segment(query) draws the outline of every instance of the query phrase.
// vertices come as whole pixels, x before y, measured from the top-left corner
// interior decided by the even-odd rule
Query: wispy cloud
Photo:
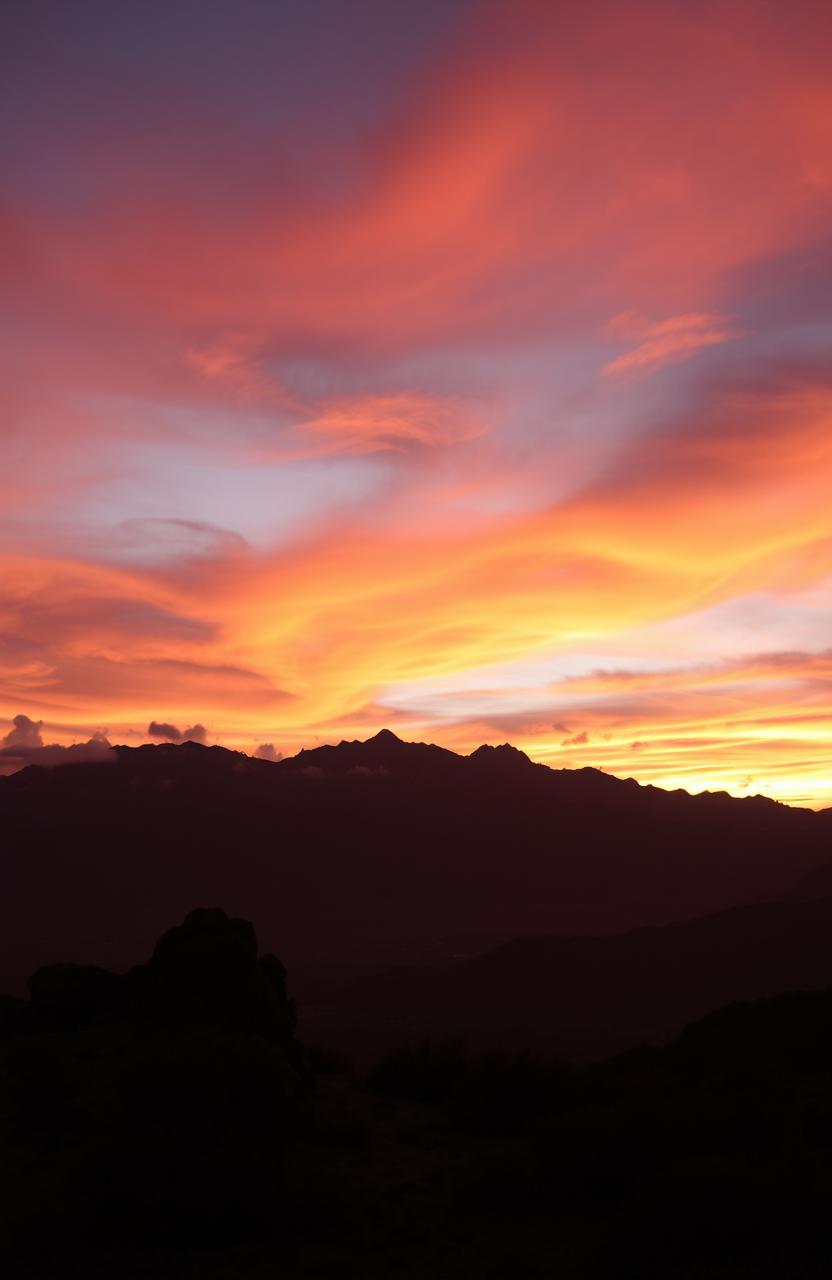
[[[636,346],[603,366],[604,375],[643,374],[653,372],[667,364],[687,361],[705,349],[736,339],[742,335],[719,315],[707,313],[692,313],[672,317],[657,323],[644,323],[629,315],[618,316],[606,326],[605,332],[613,336],[638,340]]]

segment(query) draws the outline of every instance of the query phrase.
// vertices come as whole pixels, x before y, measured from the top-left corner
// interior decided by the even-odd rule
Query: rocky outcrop
[[[215,908],[194,910],[159,939],[149,962],[120,975],[98,967],[67,963],[47,966],[36,971],[29,980],[30,1002],[11,1002],[3,1008],[0,1031],[5,1036],[57,1032],[122,1021],[178,1028],[204,1026],[262,1038],[286,1050],[293,1049],[296,1018],[294,1002],[287,997],[285,968],[275,955],[258,956],[256,933],[250,921],[229,918],[223,910]]]

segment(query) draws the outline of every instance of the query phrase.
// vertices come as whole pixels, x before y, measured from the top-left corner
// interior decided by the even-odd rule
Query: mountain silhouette
[[[298,755],[281,762],[284,772],[318,769],[326,774],[339,776],[353,772],[386,772],[400,774],[405,773],[412,777],[446,775],[464,759],[445,749],[434,745],[405,742],[389,730],[385,729],[365,741],[343,741],[339,744],[301,750]]]
[[[0,809],[5,849],[0,915],[0,989],[18,989],[30,970],[72,954],[81,963],[125,968],[143,955],[167,920],[184,915],[194,901],[220,901],[233,915],[258,918],[266,947],[279,947],[296,973],[307,964],[378,968],[399,959],[472,953],[521,934],[603,933],[691,917],[749,901],[779,896],[830,856],[832,829],[827,819],[762,798],[660,791],[592,769],[552,770],[507,745],[480,748],[468,757],[382,732],[367,740],[314,748],[277,763],[191,742],[115,749],[112,762],[25,769],[0,781]]]

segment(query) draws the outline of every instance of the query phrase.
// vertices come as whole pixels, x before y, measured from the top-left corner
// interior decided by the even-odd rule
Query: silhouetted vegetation
[[[731,1007],[691,1027],[678,1042],[664,1050],[641,1050],[577,1073],[560,1109],[543,1121],[522,1154],[505,1150],[475,1173],[469,1190],[477,1209],[531,1223],[581,1224],[589,1246],[582,1274],[615,1277],[721,1276],[820,1277],[829,1274],[830,1255],[825,1208],[832,1193],[832,1149],[829,1145],[829,1105],[832,1098],[829,1045],[832,1028],[832,992],[788,994],[773,1000]]]
[[[369,1087],[376,1092],[393,1097],[429,1103],[448,1102],[462,1088],[470,1068],[469,1060],[462,1043],[454,1040],[426,1041],[417,1045],[406,1045],[379,1062],[369,1075]]]
[[[524,1133],[561,1106],[571,1082],[571,1072],[563,1064],[534,1060],[525,1055],[493,1053],[473,1056],[460,1041],[446,1040],[437,1042],[427,1041],[404,1047],[382,1060],[369,1074],[368,1085],[371,1091],[418,1102],[446,1104],[449,1124],[458,1132],[476,1135],[515,1136]]]
[[[307,1070],[313,1077],[320,1076],[348,1076],[352,1074],[354,1069],[353,1064],[347,1056],[337,1051],[321,1045],[314,1044],[304,1046],[303,1053],[304,1062]]]

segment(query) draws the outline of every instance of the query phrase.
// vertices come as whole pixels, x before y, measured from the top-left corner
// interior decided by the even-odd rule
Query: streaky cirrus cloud
[[[647,323],[629,314],[616,317],[605,327],[605,332],[617,338],[638,340],[636,346],[603,366],[603,373],[609,375],[651,372],[670,362],[681,362],[689,359],[705,349],[731,340],[739,336],[720,316],[707,313],[693,313],[669,318],[657,323]]]

